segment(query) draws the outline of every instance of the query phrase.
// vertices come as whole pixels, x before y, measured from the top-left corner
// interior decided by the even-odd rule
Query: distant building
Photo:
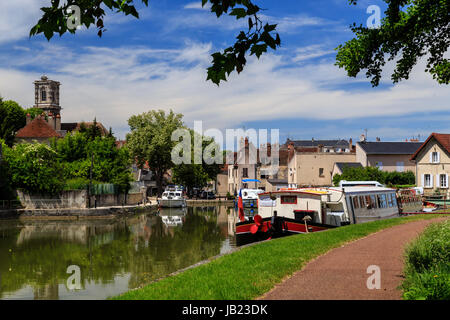
[[[288,186],[292,188],[301,187],[332,186],[332,176],[335,163],[352,163],[356,162],[355,152],[351,138],[349,141],[340,139],[334,140],[316,140],[312,139],[311,141],[307,140],[299,140],[295,141],[289,140],[286,143],[288,147],[289,158],[288,167]]]
[[[16,133],[16,141],[20,143],[31,143],[35,141],[49,145],[52,138],[60,138],[63,136],[53,128],[43,116],[38,116],[32,121],[28,114],[27,119],[27,125],[21,129]]]
[[[35,141],[49,143],[50,138],[59,138],[63,137],[69,132],[74,132],[79,131],[83,123],[88,128],[93,125],[93,122],[62,123],[61,120],[60,91],[60,82],[48,79],[45,75],[40,78],[41,79],[34,82],[35,88],[35,103],[33,107],[41,109],[44,115],[32,120],[29,114],[27,116],[26,126],[18,131],[16,135],[17,142],[31,142]],[[99,128],[102,135],[108,135],[108,130],[99,122],[97,122],[97,127]],[[45,122],[48,126],[44,125]]]
[[[416,185],[424,188],[424,193],[427,195],[434,193],[436,191],[447,196],[447,200],[450,196],[449,189],[450,161],[450,134],[432,133],[427,139],[416,151],[411,157],[411,161],[415,162]]]
[[[383,142],[379,141],[373,142],[368,142],[365,141],[356,143],[356,162],[360,162],[365,167],[371,166],[372,167],[377,167],[383,171],[395,171],[400,172],[413,171],[415,170],[415,166],[414,162],[410,160],[411,157],[423,143],[419,142]]]

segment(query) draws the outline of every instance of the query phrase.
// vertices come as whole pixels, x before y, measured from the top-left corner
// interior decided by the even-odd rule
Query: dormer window
[[[41,92],[41,101],[46,101],[47,99],[46,92],[47,91],[43,90]]]

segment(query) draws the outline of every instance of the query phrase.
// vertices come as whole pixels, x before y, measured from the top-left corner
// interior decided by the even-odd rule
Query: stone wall
[[[47,209],[76,208],[83,209],[89,207],[89,199],[86,190],[77,190],[63,191],[58,195],[53,196],[38,194],[30,194],[24,191],[18,190],[17,193],[24,209],[32,210],[33,209]],[[125,195],[123,194],[107,194],[91,196],[91,207],[106,207],[111,206],[134,205],[141,203],[143,198],[141,193],[133,193]]]

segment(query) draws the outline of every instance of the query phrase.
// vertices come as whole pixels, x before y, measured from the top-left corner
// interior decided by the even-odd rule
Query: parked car
[[[215,194],[211,191],[203,191],[201,194],[200,198],[203,199],[216,199],[216,198]]]

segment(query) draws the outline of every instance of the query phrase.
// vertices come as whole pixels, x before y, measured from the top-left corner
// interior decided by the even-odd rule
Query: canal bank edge
[[[256,299],[272,289],[276,284],[295,272],[302,269],[308,262],[322,255],[335,248],[360,239],[384,229],[401,224],[424,219],[431,219],[444,216],[427,214],[376,221],[362,224],[352,225],[307,235],[298,235],[247,245],[226,254],[219,255],[186,268],[140,288],[135,289],[108,299],[139,300],[245,300]],[[295,247],[295,251],[288,248]],[[289,251],[292,255],[286,255]]]
[[[67,217],[101,217],[106,216],[111,217],[121,215],[129,215],[145,211],[153,210],[156,211],[158,207],[155,203],[155,205],[148,205],[144,206],[140,205],[126,206],[117,206],[93,208],[71,208],[49,209],[14,209],[0,210],[0,219],[29,218],[54,218],[58,217],[62,218]]]
[[[28,218],[37,217],[43,218],[47,217],[51,218],[58,217],[96,217],[107,216],[126,215],[138,213],[144,211],[152,210],[156,211],[158,207],[155,200],[155,204],[147,205],[136,205],[116,206],[112,206],[92,208],[68,208],[46,209],[12,209],[0,210],[0,219]],[[188,200],[187,203],[188,207],[224,205],[228,207],[234,206],[234,200]]]

